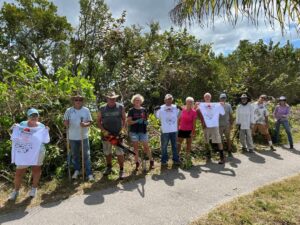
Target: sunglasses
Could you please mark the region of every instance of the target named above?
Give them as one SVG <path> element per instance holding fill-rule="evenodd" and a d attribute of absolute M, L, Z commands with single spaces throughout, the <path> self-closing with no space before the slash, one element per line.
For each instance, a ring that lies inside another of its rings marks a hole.
<path fill-rule="evenodd" d="M 82 99 L 74 99 L 75 102 L 82 102 L 84 100 Z"/>
<path fill-rule="evenodd" d="M 34 114 L 36 113 L 32 114 L 28 117 L 33 118 L 37 118 L 38 116 L 38 114 Z"/>

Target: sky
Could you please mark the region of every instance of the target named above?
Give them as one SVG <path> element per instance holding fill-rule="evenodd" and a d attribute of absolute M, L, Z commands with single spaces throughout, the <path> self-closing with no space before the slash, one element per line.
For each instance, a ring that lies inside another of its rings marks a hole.
<path fill-rule="evenodd" d="M 194 35 L 202 41 L 202 43 L 211 43 L 214 51 L 218 54 L 222 53 L 226 55 L 234 50 L 238 45 L 240 40 L 246 39 L 252 42 L 256 42 L 260 39 L 262 39 L 267 43 L 272 39 L 275 43 L 280 42 L 283 46 L 288 39 L 294 46 L 300 48 L 300 34 L 296 34 L 294 28 L 286 32 L 285 36 L 282 36 L 281 31 L 277 24 L 274 29 L 269 26 L 266 26 L 262 17 L 259 28 L 248 23 L 246 19 L 239 21 L 235 27 L 226 22 L 221 18 L 217 18 L 215 21 L 214 27 L 207 27 L 203 29 L 199 25 L 195 24 L 191 27 L 187 27 L 189 32 Z M 148 24 L 152 22 L 159 22 L 162 31 L 168 29 L 172 26 L 174 27 L 169 17 L 169 11 L 176 5 L 176 0 L 105 0 L 110 9 L 114 17 L 120 17 L 124 9 L 127 13 L 125 25 L 129 26 L 137 23 L 147 31 Z M 79 11 L 79 0 L 52 0 L 58 7 L 58 13 L 67 17 L 69 22 L 74 26 L 78 25 Z M 12 0 L 0 0 L 0 7 L 4 2 L 15 2 Z"/>

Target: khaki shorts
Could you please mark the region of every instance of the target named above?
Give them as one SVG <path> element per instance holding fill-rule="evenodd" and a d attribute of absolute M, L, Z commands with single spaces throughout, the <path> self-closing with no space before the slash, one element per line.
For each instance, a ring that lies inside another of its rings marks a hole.
<path fill-rule="evenodd" d="M 228 141 L 230 138 L 230 127 L 228 126 L 221 126 L 219 127 L 219 131 L 221 138 L 224 134 L 225 136 L 225 137 Z"/>
<path fill-rule="evenodd" d="M 38 161 L 37 165 L 34 166 L 42 166 L 43 164 L 43 163 L 45 156 L 45 149 L 42 149 L 40 152 Z M 17 165 L 16 168 L 19 169 L 24 169 L 32 166 L 30 165 Z"/>
<path fill-rule="evenodd" d="M 103 149 L 104 155 L 107 155 L 105 156 L 112 154 L 112 147 L 113 145 L 107 141 L 103 141 Z M 124 153 L 122 149 L 116 146 L 115 145 L 116 155 L 124 155 Z"/>
<path fill-rule="evenodd" d="M 217 127 L 214 127 L 210 128 L 205 128 L 204 131 L 204 135 L 205 143 L 209 143 L 210 140 L 212 140 L 212 143 L 222 143 L 221 138 L 219 131 L 219 128 Z"/>
<path fill-rule="evenodd" d="M 262 124 L 255 124 L 252 130 L 252 133 L 255 134 L 258 132 L 259 133 L 263 135 L 268 135 L 269 133 L 269 131 L 266 125 Z"/>

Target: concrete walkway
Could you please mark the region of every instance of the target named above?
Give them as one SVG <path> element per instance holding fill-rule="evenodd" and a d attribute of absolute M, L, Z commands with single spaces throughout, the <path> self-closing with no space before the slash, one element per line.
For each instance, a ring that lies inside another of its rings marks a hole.
<path fill-rule="evenodd" d="M 33 225 L 58 224 L 107 224 L 115 225 L 124 224 L 128 225 L 139 224 L 149 225 L 176 224 L 187 224 L 207 212 L 218 204 L 222 203 L 242 194 L 252 191 L 261 186 L 288 176 L 296 174 L 300 172 L 300 145 L 296 144 L 296 150 L 279 149 L 275 152 L 267 151 L 251 154 L 250 153 L 237 155 L 224 166 L 213 163 L 193 167 L 191 170 L 185 171 L 178 169 L 168 170 L 160 175 L 154 175 L 132 182 L 121 184 L 115 187 L 85 195 L 76 196 L 64 201 L 0 216 L 0 224 L 29 224 Z"/>

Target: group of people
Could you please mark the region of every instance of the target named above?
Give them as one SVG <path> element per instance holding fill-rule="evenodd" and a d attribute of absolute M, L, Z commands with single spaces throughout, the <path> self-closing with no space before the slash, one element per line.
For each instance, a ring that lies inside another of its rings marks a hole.
<path fill-rule="evenodd" d="M 183 141 L 186 141 L 186 160 L 191 161 L 190 153 L 192 141 L 195 134 L 197 118 L 201 121 L 207 153 L 207 160 L 211 159 L 210 143 L 217 144 L 220 157 L 219 164 L 224 164 L 226 160 L 223 147 L 223 138 L 226 142 L 228 157 L 232 156 L 231 130 L 234 124 L 233 110 L 230 104 L 226 102 L 227 98 L 226 94 L 220 94 L 218 102 L 211 102 L 212 97 L 210 93 L 204 93 L 204 102 L 195 102 L 192 97 L 187 97 L 184 106 L 173 105 L 173 96 L 169 94 L 165 95 L 163 105 L 154 108 L 154 113 L 161 125 L 161 166 L 166 166 L 169 160 L 168 151 L 169 142 L 171 142 L 173 164 L 178 165 L 182 162 L 180 155 Z M 117 102 L 118 95 L 114 92 L 106 94 L 106 104 L 100 107 L 97 117 L 97 123 L 102 135 L 103 150 L 106 160 L 106 168 L 103 175 L 107 177 L 112 171 L 112 149 L 115 148 L 119 170 L 119 178 L 124 179 L 124 151 L 120 146 L 110 142 L 108 136 L 120 137 L 122 132 L 129 126 L 128 131 L 135 155 L 135 170 L 138 171 L 141 164 L 138 152 L 140 143 L 144 152 L 150 161 L 149 170 L 154 169 L 154 162 L 148 142 L 148 111 L 143 107 L 144 97 L 139 94 L 134 95 L 131 100 L 132 106 L 126 115 L 124 106 Z M 84 96 L 76 95 L 71 98 L 73 106 L 67 109 L 64 115 L 64 124 L 67 130 L 67 136 L 70 146 L 74 170 L 73 179 L 77 179 L 80 173 L 85 173 L 89 181 L 94 181 L 91 167 L 90 150 L 88 134 L 88 128 L 93 122 L 90 110 L 84 106 Z M 248 95 L 244 94 L 240 97 L 241 102 L 236 111 L 236 125 L 239 130 L 239 139 L 243 150 L 253 152 L 254 148 L 252 136 L 259 132 L 266 138 L 271 149 L 275 151 L 269 132 L 269 125 L 267 105 L 267 96 L 261 95 L 256 103 L 251 103 Z M 8 200 L 15 200 L 18 196 L 22 178 L 28 167 L 32 166 L 33 184 L 29 196 L 35 197 L 40 177 L 45 151 L 44 145 L 42 142 L 36 162 L 32 165 L 16 164 L 15 187 Z M 291 148 L 293 148 L 293 141 L 288 120 L 290 108 L 286 102 L 286 98 L 281 96 L 273 114 L 276 121 L 275 130 L 275 139 L 278 143 L 280 124 L 284 126 Z M 37 109 L 32 108 L 27 111 L 28 120 L 18 124 L 18 129 L 24 131 L 29 128 L 40 127 L 49 130 L 49 128 L 39 122 L 39 113 Z M 80 164 L 81 158 L 84 163 Z"/>

